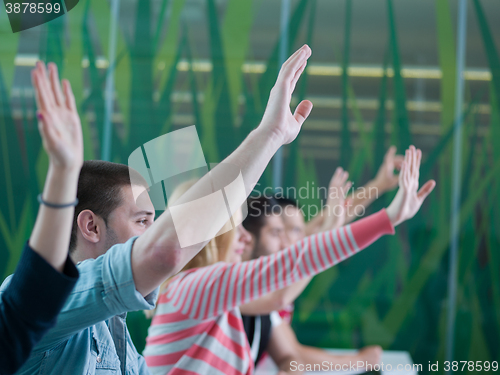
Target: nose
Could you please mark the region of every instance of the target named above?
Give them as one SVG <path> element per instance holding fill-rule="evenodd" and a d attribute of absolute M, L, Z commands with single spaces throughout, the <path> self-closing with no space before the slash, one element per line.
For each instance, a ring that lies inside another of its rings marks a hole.
<path fill-rule="evenodd" d="M 240 241 L 246 244 L 248 244 L 250 243 L 252 238 L 250 233 L 245 229 L 243 225 L 240 225 Z"/>

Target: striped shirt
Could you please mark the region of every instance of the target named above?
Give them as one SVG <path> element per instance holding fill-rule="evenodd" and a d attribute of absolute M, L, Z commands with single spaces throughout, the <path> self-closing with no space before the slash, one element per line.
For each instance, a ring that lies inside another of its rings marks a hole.
<path fill-rule="evenodd" d="M 229 375 L 252 374 L 254 368 L 249 345 L 243 326 L 240 312 L 238 307 L 271 292 L 281 289 L 294 283 L 303 278 L 315 275 L 355 254 L 372 243 L 384 234 L 394 234 L 394 229 L 385 211 L 381 210 L 377 213 L 338 229 L 311 236 L 284 250 L 272 255 L 245 262 L 231 264 L 222 262 L 206 267 L 184 271 L 173 277 L 157 301 L 157 310 L 149 329 L 146 348 L 144 354 L 148 366 L 153 374 L 196 374 L 203 375 L 212 374 Z"/>

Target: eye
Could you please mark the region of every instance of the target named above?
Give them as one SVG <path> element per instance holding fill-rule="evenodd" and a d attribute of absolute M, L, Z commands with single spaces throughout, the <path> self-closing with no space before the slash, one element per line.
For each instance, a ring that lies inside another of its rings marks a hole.
<path fill-rule="evenodd" d="M 144 218 L 137 221 L 137 223 L 140 223 L 142 225 L 146 225 L 148 223 L 148 219 Z"/>

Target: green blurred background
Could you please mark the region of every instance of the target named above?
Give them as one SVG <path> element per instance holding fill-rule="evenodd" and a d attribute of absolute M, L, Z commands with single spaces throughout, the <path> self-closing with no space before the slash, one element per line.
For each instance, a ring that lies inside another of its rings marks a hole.
<path fill-rule="evenodd" d="M 301 343 L 325 347 L 354 348 L 377 343 L 388 349 L 409 351 L 415 363 L 445 361 L 449 262 L 452 153 L 456 76 L 456 1 L 443 0 L 290 0 L 290 15 L 285 34 L 280 34 L 282 0 L 121 0 L 113 41 L 112 3 L 104 0 L 82 0 L 70 13 L 45 25 L 12 35 L 4 7 L 0 14 L 0 280 L 13 272 L 33 225 L 38 205 L 35 198 L 43 186 L 47 165 L 34 117 L 35 103 L 29 73 L 37 59 L 56 62 L 65 77 L 72 82 L 83 123 L 86 159 L 104 158 L 126 164 L 129 153 L 146 142 L 169 131 L 195 124 L 208 162 L 222 161 L 259 122 L 279 69 L 281 41 L 288 56 L 305 42 L 314 49 L 308 68 L 298 84 L 292 103 L 308 98 L 316 106 L 297 140 L 284 148 L 283 186 L 326 186 L 337 165 L 348 169 L 357 187 L 374 176 L 389 145 L 394 144 L 401 151 L 412 143 L 424 151 L 421 179 L 435 178 L 439 184 L 419 214 L 392 237 L 384 238 L 359 255 L 316 277 L 297 302 L 293 324 Z M 500 2 L 496 0 L 471 0 L 468 4 L 468 23 L 461 154 L 460 236 L 454 360 L 489 361 L 500 359 L 500 59 Z M 139 312 L 129 314 L 128 323 L 138 350 L 142 350 L 148 323 Z M 273 169 L 270 165 L 261 180 L 261 188 L 272 185 Z M 370 212 L 385 206 L 392 197 L 392 192 L 375 202 Z M 113 96 L 106 95 L 107 74 L 114 76 Z M 105 142 L 105 123 L 111 127 L 109 142 Z M 300 203 L 320 205 L 319 199 L 309 199 Z"/>

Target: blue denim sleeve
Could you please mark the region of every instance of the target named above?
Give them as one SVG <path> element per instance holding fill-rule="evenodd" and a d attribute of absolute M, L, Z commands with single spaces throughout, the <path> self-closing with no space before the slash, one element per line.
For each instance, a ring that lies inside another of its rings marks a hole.
<path fill-rule="evenodd" d="M 118 244 L 113 246 L 103 255 L 97 258 L 84 261 L 77 265 L 80 277 L 61 312 L 54 328 L 47 333 L 35 350 L 40 351 L 48 350 L 56 343 L 111 317 L 130 311 L 152 309 L 155 304 L 158 290 L 144 297 L 136 290 L 131 267 L 131 252 L 133 243 L 137 237 L 133 237 L 124 244 Z"/>
<path fill-rule="evenodd" d="M 150 371 L 143 356 L 139 355 L 138 358 L 138 374 L 144 375 L 148 375 L 152 373 Z"/>

